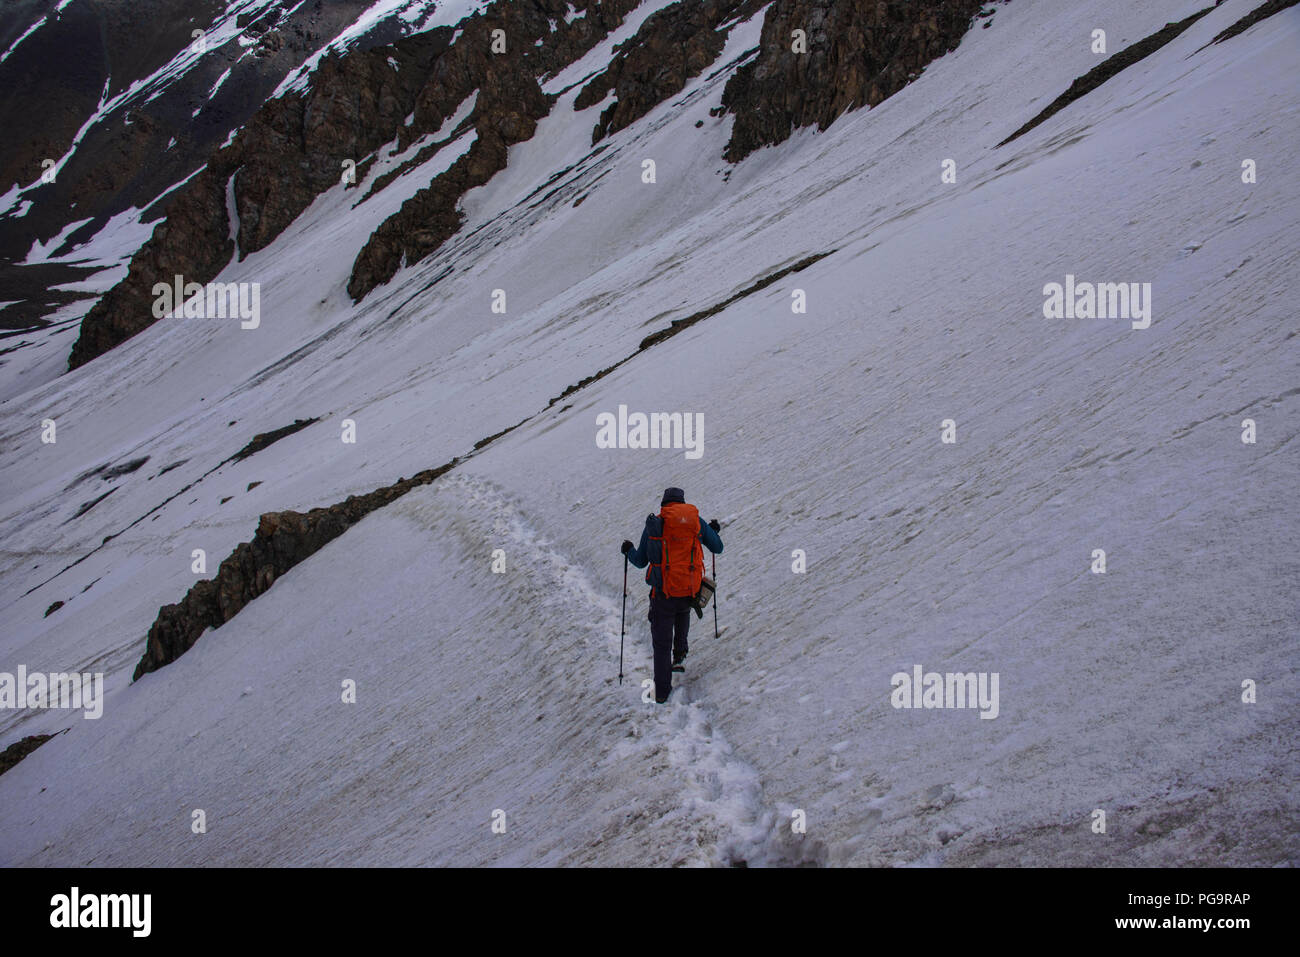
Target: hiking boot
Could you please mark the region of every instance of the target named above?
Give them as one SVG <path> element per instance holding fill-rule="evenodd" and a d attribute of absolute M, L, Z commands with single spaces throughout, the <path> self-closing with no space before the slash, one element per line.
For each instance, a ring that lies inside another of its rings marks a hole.
<path fill-rule="evenodd" d="M 657 704 L 662 704 L 666 703 L 671 695 L 674 688 L 670 688 L 668 692 L 665 695 L 661 696 L 656 695 L 655 700 Z"/>
<path fill-rule="evenodd" d="M 681 651 L 673 650 L 672 663 L 675 666 L 680 665 L 688 655 L 688 651 Z"/>

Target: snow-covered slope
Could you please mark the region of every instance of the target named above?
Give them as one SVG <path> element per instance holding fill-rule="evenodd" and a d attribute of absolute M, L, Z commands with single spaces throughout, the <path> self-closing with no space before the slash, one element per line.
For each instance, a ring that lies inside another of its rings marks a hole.
<path fill-rule="evenodd" d="M 994 147 L 1097 62 L 1087 38 L 1103 25 L 1115 50 L 1199 9 L 1197 2 L 1065 4 L 1016 0 L 891 99 L 728 167 L 720 159 L 732 120 L 713 117 L 727 74 L 707 71 L 681 94 L 592 150 L 592 111 L 574 113 L 572 88 L 495 179 L 465 198 L 466 225 L 445 247 L 354 306 L 344 292 L 356 251 L 385 216 L 469 144 L 458 141 L 363 204 L 364 190 L 330 190 L 275 242 L 224 271 L 221 281 L 261 283 L 260 328 L 213 320 L 162 321 L 85 367 L 0 404 L 2 671 L 106 671 L 104 718 L 54 711 L 0 711 L 0 743 L 71 726 L 0 778 L 0 861 L 10 864 L 1272 864 L 1296 861 L 1296 362 L 1294 299 L 1300 197 L 1294 185 L 1300 10 L 1286 10 L 1225 43 L 1199 48 L 1255 5 L 1228 0 L 1170 44 L 1007 146 Z M 442 478 L 364 519 L 167 667 L 128 684 L 154 615 L 193 585 L 192 550 L 205 549 L 211 571 L 270 511 L 326 505 L 444 463 L 520 422 Z M 620 555 L 668 484 L 725 522 L 719 567 L 721 640 L 695 622 L 685 687 L 662 709 L 641 699 L 650 664 L 643 586 L 628 596 L 627 680 L 617 683 Z M 1151 283 L 1152 323 L 1043 317 L 1043 286 L 1066 278 Z M 891 675 L 924 670 L 999 673 L 999 713 L 891 708 Z M 598 448 L 595 417 L 618 410 L 704 412 L 704 452 Z M 638 353 L 643 338 L 822 252 L 831 254 Z M 250 457 L 212 470 L 257 434 L 312 415 L 321 421 Z M 757 45 L 761 14 L 733 30 L 719 64 Z M 572 69 L 572 82 L 604 66 L 617 34 Z M 108 480 L 86 472 L 146 457 L 143 467 Z M 570 386 L 632 356 L 615 370 L 548 406 Z M 44 419 L 57 421 L 58 443 L 39 442 Z M 1241 702 L 1242 680 L 1258 682 L 1258 703 Z M 1242 419 L 1256 421 L 1258 443 L 1241 442 Z M 793 550 L 807 552 L 807 574 L 791 572 Z M 1094 549 L 1106 550 L 1106 574 L 1091 574 Z M 1242 183 L 1242 160 L 1258 164 L 1258 182 Z M 1096 808 L 1107 810 L 1107 834 L 1090 829 Z"/>

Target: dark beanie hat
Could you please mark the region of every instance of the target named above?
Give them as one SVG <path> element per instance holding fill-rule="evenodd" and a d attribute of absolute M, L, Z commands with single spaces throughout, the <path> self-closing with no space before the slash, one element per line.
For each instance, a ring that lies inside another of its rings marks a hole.
<path fill-rule="evenodd" d="M 661 505 L 674 502 L 679 503 L 685 503 L 684 491 L 680 488 L 674 487 L 670 487 L 664 490 Z"/>

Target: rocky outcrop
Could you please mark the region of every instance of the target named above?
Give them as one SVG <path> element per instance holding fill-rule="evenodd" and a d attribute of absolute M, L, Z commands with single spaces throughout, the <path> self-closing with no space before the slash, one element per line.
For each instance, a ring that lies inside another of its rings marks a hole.
<path fill-rule="evenodd" d="M 0 260 L 24 258 L 35 237 L 47 242 L 72 222 L 85 223 L 66 237 L 72 245 L 94 236 L 112 216 L 129 209 L 149 209 L 161 195 L 195 172 L 232 131 L 245 124 L 286 75 L 373 5 L 371 0 L 332 0 L 328 3 L 272 0 L 239 17 L 243 35 L 219 34 L 229 39 L 177 68 L 194 42 L 192 32 L 230 23 L 229 4 L 216 0 L 81 0 L 68 4 L 6 0 L 0 26 L 0 50 L 23 38 L 0 65 L 0 124 L 6 131 L 7 146 L 0 158 L 0 195 L 12 186 L 31 187 L 23 196 L 34 204 L 21 220 L 0 220 Z M 379 22 L 365 42 L 390 42 L 399 36 L 400 22 Z M 39 184 L 43 161 L 65 158 L 55 182 Z M 57 82 L 50 82 L 49 63 L 57 63 Z M 265 42 L 270 32 L 281 36 L 278 46 Z M 86 124 L 107 103 L 98 123 Z M 250 50 L 240 43 L 262 37 Z"/>
<path fill-rule="evenodd" d="M 524 420 L 476 442 L 471 451 L 435 469 L 426 470 L 362 496 L 350 496 L 341 503 L 305 512 L 287 511 L 262 514 L 252 541 L 240 543 L 219 567 L 216 577 L 196 583 L 179 603 L 162 607 L 149 631 L 144 653 L 134 672 L 133 681 L 176 660 L 196 643 L 206 629 L 220 627 L 256 598 L 267 591 L 281 575 L 335 539 L 368 514 L 387 505 L 419 486 L 427 485 L 528 421 Z M 789 275 L 802 271 L 837 251 L 833 249 L 804 257 L 772 272 L 711 307 L 671 322 L 669 326 L 643 339 L 634 353 L 570 386 L 546 405 L 548 409 L 653 347 Z M 285 429 L 257 436 L 252 445 Z"/>
<path fill-rule="evenodd" d="M 727 84 L 722 97 L 723 109 L 736 115 L 731 137 L 724 155 L 729 162 L 737 162 L 756 149 L 785 141 L 794 129 L 814 125 L 824 131 L 845 111 L 875 106 L 904 87 L 933 60 L 956 48 L 983 4 L 977 0 L 774 0 L 765 17 L 758 57 L 738 69 Z M 804 30 L 808 52 L 793 52 L 794 30 Z"/>
<path fill-rule="evenodd" d="M 54 734 L 39 734 L 27 736 L 5 748 L 0 754 L 0 774 L 4 774 L 27 756 L 56 735 L 65 732 L 61 731 Z"/>
<path fill-rule="evenodd" d="M 358 301 L 407 265 L 429 256 L 461 227 L 460 198 L 505 167 L 509 147 L 530 138 L 551 104 L 539 84 L 595 46 L 637 5 L 637 0 L 534 0 L 526 5 L 499 0 L 457 26 L 441 28 L 385 46 L 324 59 L 307 90 L 269 101 L 230 144 L 215 153 L 168 208 L 168 216 L 132 261 L 127 278 L 90 309 L 69 359 L 70 369 L 82 365 L 155 322 L 153 285 L 180 275 L 188 282 L 208 283 L 236 256 L 268 246 L 319 194 L 337 183 L 345 160 L 361 163 L 383 145 L 394 141 L 400 149 L 437 130 L 477 90 L 472 122 L 477 137 L 465 155 L 386 220 L 356 255 L 347 289 Z M 844 110 L 877 103 L 907 83 L 931 60 L 956 46 L 981 4 L 967 0 L 774 0 L 765 16 L 760 53 L 728 81 L 722 103 L 737 116 L 725 157 L 735 162 L 759 145 L 783 141 L 794 127 L 816 123 L 824 129 Z M 593 134 L 596 140 L 642 117 L 715 61 L 725 45 L 725 27 L 758 13 L 763 0 L 702 0 L 676 3 L 652 15 L 578 96 L 579 108 L 601 102 L 614 90 L 617 99 L 602 112 Z M 807 31 L 808 53 L 793 53 L 789 34 L 797 28 Z M 495 31 L 504 31 L 506 52 L 493 52 Z M 228 219 L 227 191 L 233 191 L 236 224 Z"/>
<path fill-rule="evenodd" d="M 175 203 L 168 218 L 156 227 L 152 237 L 132 260 L 126 278 L 111 290 L 93 306 L 81 323 L 80 334 L 70 354 L 69 369 L 75 369 L 157 321 L 153 315 L 153 285 L 176 275 L 183 275 L 186 281 L 209 282 L 229 262 L 234 249 L 226 211 L 225 181 L 219 165 L 204 170 L 197 175 L 184 195 Z"/>
<path fill-rule="evenodd" d="M 484 184 L 505 167 L 509 146 L 533 137 L 538 120 L 549 112 L 551 101 L 535 82 L 508 72 L 490 77 L 479 95 L 473 118 L 476 137 L 469 149 L 446 171 L 404 203 L 399 211 L 380 225 L 357 256 L 347 290 L 353 300 L 360 300 L 377 286 L 390 280 L 402 263 L 413 264 L 429 255 L 459 230 L 463 217 L 458 208 L 459 200 L 468 190 Z"/>
<path fill-rule="evenodd" d="M 289 425 L 264 433 L 258 433 L 242 448 L 233 455 L 227 461 L 238 462 L 268 447 L 276 442 L 305 428 L 319 421 L 318 416 L 308 419 L 297 419 Z"/>
<path fill-rule="evenodd" d="M 1113 55 L 1073 82 L 1069 88 L 1033 118 L 996 145 L 1000 147 L 1025 134 L 1071 104 L 1094 90 L 1126 68 L 1146 58 L 1177 37 L 1194 23 L 1214 8 L 1207 7 L 1181 21 L 1168 23 L 1159 31 Z"/>
<path fill-rule="evenodd" d="M 270 100 L 230 144 L 217 152 L 169 207 L 167 217 L 132 260 L 127 277 L 100 300 L 86 316 L 69 361 L 70 369 L 80 366 L 157 321 L 153 314 L 153 285 L 181 274 L 187 282 L 207 283 L 216 277 L 238 251 L 242 256 L 267 246 L 323 191 L 339 182 L 345 160 L 358 160 L 391 139 L 415 105 L 421 78 L 451 43 L 452 28 L 442 28 L 375 50 L 325 58 L 317 69 L 311 90 Z M 227 210 L 227 190 L 233 176 L 237 228 L 233 229 Z"/>
<path fill-rule="evenodd" d="M 438 28 L 384 46 L 323 59 L 307 90 L 268 101 L 230 144 L 217 151 L 169 206 L 166 219 L 132 261 L 128 276 L 89 311 L 69 361 L 70 369 L 80 366 L 154 323 L 152 285 L 180 274 L 192 282 L 209 283 L 237 252 L 241 257 L 268 245 L 322 192 L 339 182 L 345 159 L 357 163 L 360 179 L 363 159 L 390 141 L 401 147 L 439 128 L 470 94 L 481 88 L 477 125 L 483 144 L 457 173 L 463 184 L 478 185 L 504 165 L 503 147 L 531 136 L 538 114 L 536 80 L 563 67 L 593 47 L 637 5 L 637 0 L 536 0 L 525 5 L 499 0 L 457 26 Z M 449 225 L 446 201 L 457 184 L 456 177 L 414 201 L 403 222 L 410 224 L 424 211 L 431 219 L 415 228 L 419 234 L 397 249 L 391 229 L 359 258 L 350 287 L 357 299 L 394 270 L 402 254 L 426 254 L 460 224 Z M 233 242 L 225 198 L 231 179 L 238 222 Z M 507 53 L 492 53 L 493 30 L 505 30 Z M 586 16 L 567 18 L 576 10 Z"/>
<path fill-rule="evenodd" d="M 549 113 L 552 99 L 543 94 L 539 83 L 591 49 L 637 5 L 637 0 L 610 0 L 573 3 L 568 0 L 538 0 L 529 4 L 494 3 L 483 15 L 462 23 L 464 33 L 438 63 L 418 100 L 412 129 L 401 131 L 398 147 L 413 141 L 421 130 L 436 131 L 472 92 L 479 91 L 472 119 L 477 138 L 465 155 L 409 200 L 376 230 L 356 258 L 348 286 L 348 294 L 358 302 L 377 286 L 389 281 L 403 263 L 410 265 L 430 255 L 460 228 L 459 199 L 470 189 L 483 185 L 506 165 L 508 147 L 533 137 L 537 121 Z M 492 53 L 493 30 L 505 31 L 507 53 Z M 586 15 L 565 22 L 570 7 L 587 10 Z"/>
<path fill-rule="evenodd" d="M 586 84 L 575 101 L 575 109 L 582 110 L 605 100 L 612 89 L 617 97 L 601 114 L 593 132 L 592 143 L 624 128 L 644 116 L 660 103 L 684 89 L 686 83 L 715 62 L 724 48 L 728 31 L 717 29 L 725 23 L 748 19 L 764 7 L 766 0 L 695 0 L 675 3 L 651 15 L 632 38 L 619 46 L 608 68 Z"/>
<path fill-rule="evenodd" d="M 1300 0 L 1268 0 L 1215 36 L 1211 43 L 1221 43 L 1240 34 L 1262 20 L 1272 16 L 1287 8 L 1297 5 Z M 1215 0 L 1217 5 L 1223 0 Z"/>
<path fill-rule="evenodd" d="M 309 93 L 270 101 L 259 116 L 236 140 L 239 149 L 231 158 L 237 165 L 235 191 L 240 257 L 268 246 L 322 192 L 339 183 L 345 160 L 357 162 L 389 141 L 415 107 L 423 76 L 451 45 L 452 29 L 444 28 L 365 53 L 326 58 L 318 68 Z"/>
<path fill-rule="evenodd" d="M 145 651 L 133 674 L 133 681 L 170 663 L 192 647 L 206 629 L 220 627 L 254 599 L 266 592 L 280 576 L 333 540 L 366 515 L 395 500 L 416 487 L 428 484 L 458 464 L 456 459 L 438 468 L 427 470 L 361 496 L 349 496 L 345 501 L 306 512 L 285 511 L 262 514 L 253 541 L 241 543 L 220 565 L 216 577 L 196 583 L 179 603 L 162 607 L 149 631 Z"/>

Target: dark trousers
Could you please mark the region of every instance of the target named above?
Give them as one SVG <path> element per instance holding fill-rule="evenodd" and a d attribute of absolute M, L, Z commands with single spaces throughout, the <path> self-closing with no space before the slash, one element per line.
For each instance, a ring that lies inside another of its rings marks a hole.
<path fill-rule="evenodd" d="M 687 640 L 691 610 L 691 598 L 656 597 L 653 593 L 650 600 L 649 614 L 654 658 L 654 675 L 657 699 L 665 697 L 671 689 L 671 655 L 675 651 L 684 656 L 688 650 Z"/>

